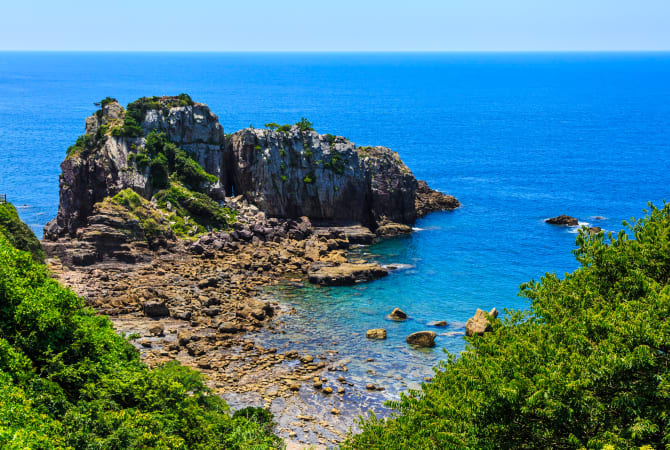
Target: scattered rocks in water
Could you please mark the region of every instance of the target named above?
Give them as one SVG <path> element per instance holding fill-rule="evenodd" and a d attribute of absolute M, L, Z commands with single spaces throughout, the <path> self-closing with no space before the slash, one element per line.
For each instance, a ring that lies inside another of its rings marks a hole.
<path fill-rule="evenodd" d="M 406 338 L 406 342 L 411 345 L 419 347 L 434 347 L 435 343 L 436 333 L 432 331 L 420 331 L 411 334 Z"/>
<path fill-rule="evenodd" d="M 371 339 L 383 340 L 387 338 L 387 333 L 385 329 L 371 329 L 366 332 L 366 338 Z"/>
<path fill-rule="evenodd" d="M 338 390 L 338 394 L 343 394 L 345 393 L 345 389 L 343 387 L 339 387 Z"/>
<path fill-rule="evenodd" d="M 366 384 L 366 389 L 369 390 L 376 390 L 376 386 L 374 384 L 370 383 Z"/>
<path fill-rule="evenodd" d="M 340 414 L 339 413 L 339 410 L 336 408 L 332 408 L 331 410 L 331 414 L 336 415 Z"/>
<path fill-rule="evenodd" d="M 300 389 L 300 384 L 296 381 L 291 381 L 289 384 L 289 390 L 294 391 L 299 391 Z"/>
<path fill-rule="evenodd" d="M 406 320 L 408 316 L 407 315 L 407 314 L 398 308 L 394 308 L 392 312 L 390 313 L 388 317 L 393 320 L 399 321 Z"/>
<path fill-rule="evenodd" d="M 360 264 L 344 263 L 332 266 L 321 264 L 313 264 L 308 272 L 308 279 L 310 283 L 331 286 L 341 286 L 352 285 L 363 282 L 371 281 L 388 275 L 388 271 L 376 263 L 364 263 Z"/>
<path fill-rule="evenodd" d="M 559 216 L 551 218 L 545 220 L 546 223 L 554 225 L 571 226 L 578 226 L 578 219 L 567 215 L 559 215 Z"/>
<path fill-rule="evenodd" d="M 309 355 L 305 355 L 300 358 L 301 362 L 305 363 L 309 363 L 313 362 L 314 359 L 313 356 Z"/>
<path fill-rule="evenodd" d="M 326 394 L 331 394 L 333 391 L 334 390 L 330 387 L 326 387 L 323 389 L 323 393 Z"/>
<path fill-rule="evenodd" d="M 497 318 L 498 312 L 496 308 L 494 308 L 487 314 L 484 310 L 478 309 L 473 317 L 466 322 L 466 336 L 483 335 L 484 333 L 492 330 L 491 324 L 488 318 L 489 316 L 493 319 Z"/>
<path fill-rule="evenodd" d="M 428 323 L 429 326 L 440 327 L 447 327 L 448 325 L 449 324 L 445 321 L 436 321 Z"/>
<path fill-rule="evenodd" d="M 596 234 L 602 231 L 602 228 L 597 226 L 593 227 L 589 227 L 588 229 L 588 232 L 591 234 Z"/>

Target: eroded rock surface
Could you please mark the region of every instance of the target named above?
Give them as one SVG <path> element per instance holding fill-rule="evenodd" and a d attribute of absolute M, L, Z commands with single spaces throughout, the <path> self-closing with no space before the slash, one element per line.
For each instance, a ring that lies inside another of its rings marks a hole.
<path fill-rule="evenodd" d="M 466 336 L 483 335 L 484 333 L 492 330 L 491 324 L 489 320 L 489 317 L 493 319 L 497 318 L 498 312 L 496 308 L 494 308 L 487 314 L 484 310 L 478 309 L 473 317 L 466 322 Z"/>

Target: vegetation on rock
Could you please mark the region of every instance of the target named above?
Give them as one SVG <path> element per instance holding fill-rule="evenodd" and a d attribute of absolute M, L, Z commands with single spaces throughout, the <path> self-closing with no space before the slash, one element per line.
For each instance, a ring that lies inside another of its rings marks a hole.
<path fill-rule="evenodd" d="M 16 208 L 10 203 L 5 202 L 0 204 L 0 235 L 4 236 L 10 244 L 18 249 L 29 252 L 33 257 L 36 262 L 44 262 L 44 253 L 40 244 L 33 232 L 25 223 L 20 220 Z"/>
<path fill-rule="evenodd" d="M 457 358 L 453 355 L 438 367 L 432 381 L 389 404 L 399 413 L 387 421 L 372 418 L 362 423 L 362 433 L 350 437 L 344 448 L 472 448 L 482 449 L 505 448 L 663 448 L 670 446 L 670 276 L 670 204 L 661 209 L 652 207 L 646 216 L 615 236 L 580 232 L 574 253 L 581 267 L 561 280 L 553 273 L 523 285 L 520 294 L 531 301 L 528 312 L 510 312 L 504 321 L 494 320 L 492 333 L 466 338 L 469 347 Z"/>
<path fill-rule="evenodd" d="M 177 234 L 183 236 L 187 234 L 194 234 L 187 231 L 196 226 L 196 233 L 202 233 L 209 230 L 224 229 L 236 222 L 236 212 L 226 207 L 222 207 L 214 200 L 205 194 L 192 191 L 177 182 L 172 182 L 169 187 L 156 193 L 154 197 L 159 208 L 173 211 L 181 220 L 171 225 Z M 188 219 L 193 219 L 189 223 Z"/>
<path fill-rule="evenodd" d="M 84 307 L 83 300 L 50 277 L 45 266 L 36 262 L 29 253 L 16 249 L 3 234 L 0 242 L 0 447 L 42 449 L 62 448 L 93 449 L 160 448 L 218 449 L 275 448 L 281 445 L 279 439 L 268 431 L 267 415 L 255 414 L 230 416 L 227 405 L 204 385 L 201 374 L 173 362 L 152 370 L 140 361 L 138 351 L 125 339 L 115 333 L 109 320 Z"/>

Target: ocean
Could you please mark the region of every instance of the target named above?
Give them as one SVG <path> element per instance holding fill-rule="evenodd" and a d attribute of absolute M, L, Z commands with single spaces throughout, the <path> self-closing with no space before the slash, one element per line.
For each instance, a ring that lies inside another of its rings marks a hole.
<path fill-rule="evenodd" d="M 528 308 L 525 300 L 517 296 L 520 284 L 552 271 L 561 275 L 578 267 L 571 252 L 575 247 L 575 229 L 546 225 L 543 219 L 564 213 L 609 231 L 621 230 L 623 220 L 642 216 L 648 201 L 660 204 L 670 191 L 670 53 L 330 53 L 74 53 L 0 52 L 0 192 L 18 207 L 21 216 L 37 234 L 57 212 L 59 166 L 67 149 L 84 130 L 84 119 L 97 109 L 92 103 L 110 95 L 125 104 L 141 96 L 187 93 L 210 106 L 228 133 L 250 125 L 260 127 L 269 122 L 293 123 L 306 116 L 318 132 L 342 135 L 361 145 L 384 145 L 397 151 L 416 176 L 434 188 L 458 197 L 463 206 L 456 211 L 432 214 L 416 222 L 416 233 L 359 250 L 381 262 L 409 265 L 381 280 L 353 287 L 317 288 L 311 286 L 275 288 L 266 292 L 296 313 L 284 319 L 283 333 L 255 336 L 269 346 L 290 346 L 312 354 L 334 349 L 349 365 L 351 380 L 384 385 L 383 398 L 396 398 L 399 391 L 418 386 L 437 362 L 446 358 L 442 348 L 456 354 L 464 349 L 463 324 L 478 309 Z M 438 332 L 436 349 L 412 350 L 403 341 L 409 333 L 426 328 Z M 388 340 L 371 342 L 364 338 L 367 328 L 387 328 Z M 400 323 L 384 319 L 395 306 L 405 310 L 411 319 Z M 428 328 L 428 321 L 447 320 L 447 329 Z"/>

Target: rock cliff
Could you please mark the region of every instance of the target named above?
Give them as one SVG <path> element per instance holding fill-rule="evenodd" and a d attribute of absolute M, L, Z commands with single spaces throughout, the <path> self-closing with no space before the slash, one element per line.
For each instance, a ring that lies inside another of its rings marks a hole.
<path fill-rule="evenodd" d="M 68 151 L 68 155 L 61 166 L 59 211 L 57 217 L 45 227 L 45 239 L 54 240 L 64 236 L 75 237 L 78 229 L 88 225 L 96 204 L 128 188 L 157 205 L 157 192 L 164 189 L 157 206 L 169 210 L 177 194 L 188 201 L 187 175 L 201 171 L 206 182 L 196 190 L 219 202 L 227 196 L 242 196 L 268 217 L 291 218 L 306 216 L 317 222 L 342 223 L 359 223 L 373 229 L 389 223 L 411 224 L 420 216 L 432 211 L 457 208 L 457 199 L 432 190 L 423 181 L 418 181 L 396 153 L 385 147 L 358 147 L 343 137 L 317 134 L 306 120 L 292 126 L 273 126 L 268 129 L 244 129 L 226 137 L 217 117 L 205 104 L 193 102 L 186 94 L 175 97 L 144 97 L 132 103 L 125 109 L 113 98 L 102 100 L 100 110 L 86 120 L 85 132 Z M 173 147 L 160 149 L 161 154 L 146 142 L 157 133 Z M 156 183 L 161 165 L 165 165 L 163 181 Z M 185 175 L 176 176 L 176 164 L 182 164 Z M 191 159 L 200 165 L 194 165 L 184 159 Z"/>

